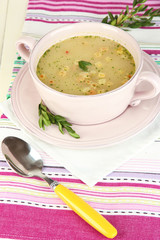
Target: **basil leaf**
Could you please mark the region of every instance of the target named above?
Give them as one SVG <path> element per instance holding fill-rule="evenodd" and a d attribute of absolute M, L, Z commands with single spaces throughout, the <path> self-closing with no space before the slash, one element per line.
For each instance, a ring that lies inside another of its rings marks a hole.
<path fill-rule="evenodd" d="M 87 66 L 89 65 L 93 65 L 89 62 L 85 61 L 81 60 L 83 61 L 80 61 L 78 62 L 79 66 L 82 70 L 87 71 L 88 70 Z"/>

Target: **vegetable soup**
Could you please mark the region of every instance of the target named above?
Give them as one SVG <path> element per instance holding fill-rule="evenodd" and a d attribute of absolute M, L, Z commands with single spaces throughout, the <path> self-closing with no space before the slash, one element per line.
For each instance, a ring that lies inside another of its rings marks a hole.
<path fill-rule="evenodd" d="M 65 40 L 54 45 L 45 52 L 40 59 L 37 66 L 37 75 L 40 80 L 47 85 L 55 90 L 69 94 L 76 95 L 88 95 L 99 94 L 107 92 L 117 88 L 126 83 L 132 76 L 135 72 L 135 63 L 133 58 L 129 51 L 124 47 L 118 43 L 112 40 L 105 38 L 97 36 L 81 36 L 77 37 L 73 37 Z"/>

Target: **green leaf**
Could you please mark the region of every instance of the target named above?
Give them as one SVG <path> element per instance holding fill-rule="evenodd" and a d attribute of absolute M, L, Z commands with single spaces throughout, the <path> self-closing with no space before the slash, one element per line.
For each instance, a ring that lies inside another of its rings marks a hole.
<path fill-rule="evenodd" d="M 114 19 L 111 23 L 111 25 L 115 26 L 116 24 L 116 19 Z"/>
<path fill-rule="evenodd" d="M 44 131 L 45 129 L 45 125 L 43 119 L 42 121 L 42 127 Z"/>
<path fill-rule="evenodd" d="M 43 109 L 42 111 L 42 115 L 48 122 L 49 120 L 49 118 L 47 112 L 46 113 Z"/>
<path fill-rule="evenodd" d="M 127 20 L 128 18 L 128 16 L 124 16 L 122 20 L 123 20 L 123 22 Z"/>
<path fill-rule="evenodd" d="M 144 16 L 146 16 L 150 14 L 153 9 L 154 8 L 150 8 L 150 9 L 146 11 L 143 15 Z"/>
<path fill-rule="evenodd" d="M 138 28 L 142 26 L 141 22 L 137 22 L 129 24 L 129 27 L 132 28 Z"/>
<path fill-rule="evenodd" d="M 126 12 L 128 15 L 129 11 L 129 8 L 127 4 L 126 8 Z"/>
<path fill-rule="evenodd" d="M 42 114 L 39 118 L 39 127 L 42 128 L 42 121 L 43 119 Z"/>
<path fill-rule="evenodd" d="M 124 15 L 119 15 L 119 16 L 116 22 L 117 22 L 117 25 L 121 23 L 123 21 L 124 17 Z"/>
<path fill-rule="evenodd" d="M 55 118 L 53 114 L 49 113 L 48 114 L 49 118 L 51 123 L 54 124 L 55 122 Z"/>
<path fill-rule="evenodd" d="M 111 21 L 115 20 L 114 19 L 113 14 L 110 12 L 108 12 L 108 14 L 110 18 Z"/>
<path fill-rule="evenodd" d="M 44 109 L 42 110 L 47 111 L 47 107 L 41 103 L 40 105 L 41 109 Z"/>
<path fill-rule="evenodd" d="M 141 5 L 137 8 L 137 12 L 140 12 L 144 10 L 142 9 L 146 6 L 143 4 Z"/>
<path fill-rule="evenodd" d="M 142 28 L 143 27 L 148 26 L 153 26 L 154 24 L 155 23 L 145 22 L 143 23 L 141 23 Z"/>
<path fill-rule="evenodd" d="M 63 128 L 60 122 L 58 122 L 59 131 L 63 134 L 64 134 L 63 129 Z"/>
<path fill-rule="evenodd" d="M 77 139 L 81 138 L 80 137 L 75 131 L 74 133 L 68 132 L 71 136 Z"/>
<path fill-rule="evenodd" d="M 41 114 L 41 104 L 38 105 L 38 111 L 39 109 L 38 113 L 39 111 L 39 117 Z"/>
<path fill-rule="evenodd" d="M 145 11 L 148 7 L 149 6 L 145 6 L 141 11 Z"/>
<path fill-rule="evenodd" d="M 124 11 L 123 9 L 120 14 L 121 16 L 124 12 Z"/>
<path fill-rule="evenodd" d="M 133 9 L 137 4 L 137 0 L 134 0 L 133 3 Z"/>
<path fill-rule="evenodd" d="M 151 12 L 150 15 L 154 17 L 159 16 L 160 16 L 160 10 L 158 9 L 156 10 Z"/>
<path fill-rule="evenodd" d="M 148 1 L 146 0 L 141 0 L 140 3 L 144 3 Z"/>
<path fill-rule="evenodd" d="M 65 128 L 72 137 L 76 138 L 80 138 L 80 137 L 71 127 L 67 127 Z"/>
<path fill-rule="evenodd" d="M 128 22 L 127 22 L 123 23 L 123 25 L 124 29 L 126 27 L 127 28 L 128 27 L 130 23 Z"/>
<path fill-rule="evenodd" d="M 79 64 L 79 66 L 82 70 L 87 71 L 88 70 L 87 66 L 89 65 L 93 65 L 89 62 L 85 61 L 84 62 L 83 60 L 78 62 Z"/>
<path fill-rule="evenodd" d="M 43 117 L 44 124 L 47 126 L 51 125 L 51 122 L 50 121 Z"/>
<path fill-rule="evenodd" d="M 68 123 L 70 122 L 64 121 L 61 123 L 64 127 L 72 126 L 72 124 Z"/>
<path fill-rule="evenodd" d="M 63 117 L 59 115 L 55 115 L 55 120 L 61 122 L 65 121 L 67 120 Z"/>
<path fill-rule="evenodd" d="M 102 19 L 102 23 L 107 23 L 108 21 L 108 16 L 106 16 L 106 17 Z"/>

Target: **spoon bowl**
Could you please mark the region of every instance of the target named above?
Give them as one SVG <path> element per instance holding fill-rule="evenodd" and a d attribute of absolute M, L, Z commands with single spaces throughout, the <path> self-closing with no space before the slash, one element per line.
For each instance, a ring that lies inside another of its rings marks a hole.
<path fill-rule="evenodd" d="M 4 139 L 2 143 L 2 151 L 4 154 L 6 159 L 12 168 L 14 168 L 14 170 L 20 172 L 18 173 L 26 177 L 32 177 L 36 173 L 35 170 L 39 169 L 39 171 L 41 171 L 43 166 L 43 162 L 41 159 L 40 155 L 35 151 L 33 147 L 32 147 L 27 143 L 21 139 L 14 137 L 11 136 Z"/>
<path fill-rule="evenodd" d="M 42 173 L 43 162 L 41 159 L 39 154 L 28 143 L 21 139 L 13 136 L 9 136 L 3 140 L 1 145 L 2 151 L 7 161 L 13 170 L 20 175 L 24 177 L 31 177 L 35 176 L 44 179 L 60 198 L 74 211 L 89 224 L 104 235 L 109 238 L 114 238 L 117 234 L 117 230 L 101 215 L 88 204 L 75 194 L 71 191 L 56 181 L 49 178 Z"/>

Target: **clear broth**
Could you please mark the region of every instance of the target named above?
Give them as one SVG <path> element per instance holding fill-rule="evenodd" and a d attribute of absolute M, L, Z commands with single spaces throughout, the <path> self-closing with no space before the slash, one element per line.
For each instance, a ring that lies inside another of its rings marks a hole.
<path fill-rule="evenodd" d="M 115 89 L 126 83 L 132 76 L 135 72 L 135 63 L 133 57 L 129 51 L 124 47 L 118 43 L 112 40 L 105 38 L 97 36 L 81 36 L 79 37 L 73 37 L 65 40 L 54 45 L 45 52 L 41 57 L 38 63 L 37 68 L 37 75 L 40 80 L 45 84 L 50 87 L 60 92 L 75 95 L 88 95 L 99 94 L 107 92 Z"/>

